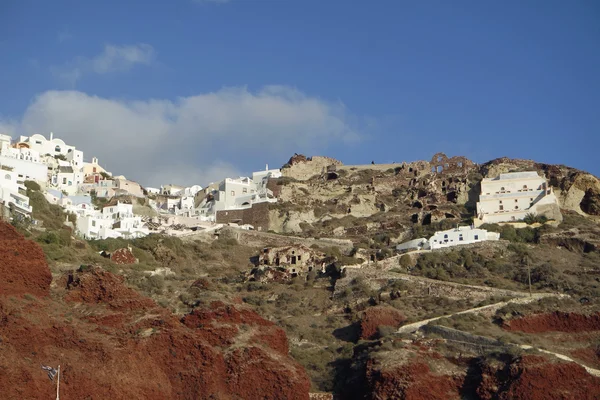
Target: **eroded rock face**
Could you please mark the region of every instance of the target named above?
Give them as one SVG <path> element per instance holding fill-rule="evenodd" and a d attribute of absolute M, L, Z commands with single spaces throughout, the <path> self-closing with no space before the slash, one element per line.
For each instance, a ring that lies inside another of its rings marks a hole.
<path fill-rule="evenodd" d="M 303 368 L 287 355 L 287 340 L 282 330 L 244 306 L 217 302 L 199 309 L 181 319 L 126 286 L 122 278 L 98 268 L 72 272 L 61 278 L 57 287 L 49 297 L 50 272 L 38 245 L 28 241 L 6 226 L 1 226 L 0 289 L 0 337 L 2 349 L 0 359 L 0 391 L 2 399 L 20 399 L 53 398 L 54 387 L 39 366 L 61 364 L 61 397 L 77 399 L 89 398 L 108 399 L 308 399 L 309 380 Z M 13 297 L 22 293 L 32 293 L 41 296 L 36 299 Z"/>

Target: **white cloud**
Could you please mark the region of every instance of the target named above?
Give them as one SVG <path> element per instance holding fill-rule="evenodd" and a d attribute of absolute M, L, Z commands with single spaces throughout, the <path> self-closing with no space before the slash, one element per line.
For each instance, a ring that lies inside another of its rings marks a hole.
<path fill-rule="evenodd" d="M 51 72 L 58 78 L 65 81 L 73 86 L 83 75 L 92 73 L 101 74 L 128 71 L 137 64 L 145 65 L 149 65 L 156 59 L 156 52 L 152 46 L 147 44 L 127 45 L 119 46 L 108 44 L 104 47 L 103 52 L 91 58 L 78 56 L 63 66 L 51 68 Z"/>
<path fill-rule="evenodd" d="M 360 136 L 353 123 L 354 118 L 348 114 L 343 104 L 327 102 L 286 86 L 267 86 L 254 93 L 244 87 L 224 88 L 216 92 L 170 100 L 127 101 L 103 98 L 76 91 L 48 91 L 35 98 L 19 121 L 0 121 L 0 126 L 14 135 L 53 132 L 59 137 L 83 150 L 86 158 L 98 156 L 101 163 L 113 173 L 122 174 L 151 186 L 167 183 L 202 184 L 262 168 L 266 162 L 278 162 L 280 166 L 292 153 L 322 154 L 329 145 L 341 146 L 357 140 Z"/>

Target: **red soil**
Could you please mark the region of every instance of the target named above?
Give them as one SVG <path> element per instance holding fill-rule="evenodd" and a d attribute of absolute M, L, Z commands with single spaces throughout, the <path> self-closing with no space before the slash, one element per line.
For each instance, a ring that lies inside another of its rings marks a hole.
<path fill-rule="evenodd" d="M 558 311 L 548 314 L 537 314 L 511 320 L 503 327 L 507 330 L 512 331 L 519 331 L 527 333 L 542 333 L 551 331 L 566 332 L 580 332 L 600 330 L 600 313 L 589 315 L 585 315 L 574 313 L 567 313 Z"/>
<path fill-rule="evenodd" d="M 49 270 L 47 266 L 45 255 L 39 246 L 34 242 L 25 240 L 11 225 L 0 222 L 0 280 L 2 281 L 0 285 L 0 296 L 31 294 L 42 297 L 48 295 L 50 285 L 52 278 Z"/>
<path fill-rule="evenodd" d="M 578 349 L 571 352 L 571 356 L 581 362 L 585 365 L 592 368 L 600 369 L 600 345 L 596 345 L 585 348 Z"/>
<path fill-rule="evenodd" d="M 112 251 L 110 258 L 113 263 L 120 265 L 125 265 L 134 264 L 138 261 L 133 254 L 128 248 L 123 248 L 115 250 L 113 253 Z"/>
<path fill-rule="evenodd" d="M 478 388 L 478 393 L 482 399 L 493 399 L 491 398 L 522 400 L 539 400 L 574 399 L 583 400 L 600 398 L 600 378 L 588 374 L 584 368 L 574 363 L 554 362 L 545 357 L 528 355 L 523 357 L 508 367 L 508 375 L 501 381 L 490 379 L 485 380 L 485 384 Z"/>
<path fill-rule="evenodd" d="M 367 364 L 367 381 L 369 385 L 372 399 L 409 399 L 413 400 L 456 399 L 460 399 L 460 389 L 462 385 L 462 378 L 448 375 L 434 375 L 427 364 L 420 359 L 399 367 L 388 370 L 380 370 L 371 359 Z"/>
<path fill-rule="evenodd" d="M 123 279 L 100 269 L 71 273 L 60 279 L 57 289 L 53 289 L 52 296 L 30 299 L 9 297 L 15 293 L 47 294 L 50 280 L 48 267 L 37 258 L 37 264 L 28 259 L 30 254 L 39 255 L 41 251 L 38 246 L 18 236 L 10 244 L 10 262 L 26 267 L 9 269 L 3 257 L 0 266 L 0 399 L 52 399 L 55 388 L 39 365 L 61 365 L 61 398 L 76 399 L 92 398 L 97 399 L 307 399 L 310 384 L 304 369 L 287 355 L 287 341 L 282 330 L 245 307 L 216 303 L 180 319 L 123 284 Z M 7 228 L 0 225 L 4 245 Z M 16 276 L 10 282 L 5 276 Z M 30 251 L 20 253 L 25 247 Z M 40 275 L 47 280 L 37 280 Z M 14 236 L 14 230 L 7 229 Z"/>
<path fill-rule="evenodd" d="M 380 326 L 384 326 L 399 327 L 406 319 L 402 313 L 396 309 L 389 307 L 378 306 L 380 307 L 371 307 L 365 310 L 362 316 L 360 324 L 361 332 L 361 339 L 376 339 L 378 334 L 377 329 Z"/>

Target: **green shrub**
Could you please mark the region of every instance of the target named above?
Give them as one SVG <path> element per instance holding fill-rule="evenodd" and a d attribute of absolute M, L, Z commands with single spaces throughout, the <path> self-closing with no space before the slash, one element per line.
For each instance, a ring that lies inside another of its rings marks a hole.
<path fill-rule="evenodd" d="M 40 185 L 37 182 L 33 181 L 27 180 L 24 182 L 24 186 L 25 186 L 27 190 L 36 191 L 40 191 L 41 189 Z"/>

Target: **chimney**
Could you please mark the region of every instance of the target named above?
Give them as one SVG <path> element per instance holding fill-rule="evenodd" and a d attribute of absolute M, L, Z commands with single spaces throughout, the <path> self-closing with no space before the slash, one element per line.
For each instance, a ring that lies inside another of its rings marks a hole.
<path fill-rule="evenodd" d="M 50 132 L 50 141 L 54 140 L 53 139 L 53 132 Z"/>
<path fill-rule="evenodd" d="M 268 164 L 266 164 L 266 171 L 268 171 Z"/>

